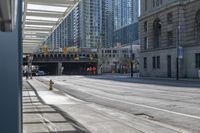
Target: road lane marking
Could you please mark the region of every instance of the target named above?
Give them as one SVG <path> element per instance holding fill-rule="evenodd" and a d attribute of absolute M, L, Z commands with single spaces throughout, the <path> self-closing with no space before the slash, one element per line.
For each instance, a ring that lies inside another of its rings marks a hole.
<path fill-rule="evenodd" d="M 178 112 L 168 110 L 155 107 L 142 104 L 139 104 L 131 102 L 123 101 L 115 99 L 102 96 L 101 96 L 87 92 L 84 92 L 79 89 L 78 90 L 79 91 L 81 91 L 83 93 L 87 93 L 87 94 L 102 98 L 115 101 L 123 103 L 130 104 L 137 106 L 151 109 L 160 111 L 168 113 L 173 114 L 179 115 L 192 118 L 200 120 L 200 116 L 191 115 Z M 62 82 L 62 84 L 64 84 L 74 86 L 80 87 L 81 86 L 74 85 L 67 83 Z M 76 88 L 77 87 L 74 87 L 72 88 L 77 90 Z M 59 80 L 58 82 L 60 82 Z"/>
<path fill-rule="evenodd" d="M 153 124 L 158 125 L 162 127 L 164 127 L 178 132 L 183 133 L 192 133 L 183 129 L 179 128 L 166 124 L 152 120 L 145 119 L 143 118 L 139 118 L 138 116 L 139 119 L 144 120 Z M 105 97 L 96 95 L 95 94 L 87 93 L 86 91 L 87 94 L 96 96 L 97 97 L 102 97 L 106 99 L 109 99 L 113 101 L 117 101 L 121 102 L 123 101 L 117 100 L 110 98 Z M 67 85 L 70 86 L 71 89 L 72 84 L 68 84 L 63 82 L 58 81 L 57 84 L 63 85 Z M 127 102 L 123 102 L 123 103 L 134 104 L 134 103 Z M 137 129 L 143 131 L 141 128 L 135 128 Z M 78 87 L 76 88 L 80 88 L 80 86 L 75 85 Z M 152 107 L 150 106 L 146 106 L 145 104 L 145 107 Z M 136 104 L 137 106 L 141 104 Z M 64 90 L 60 88 L 62 91 Z M 75 87 L 72 87 L 72 88 L 73 89 Z M 59 88 L 58 86 L 57 90 Z M 80 91 L 80 89 L 77 90 Z M 152 108 L 155 109 L 155 108 L 156 107 Z M 82 87 L 85 88 L 87 87 Z M 158 109 L 157 107 L 156 109 Z M 128 123 L 127 125 L 129 125 Z M 132 127 L 134 128 L 136 127 Z M 163 109 L 162 110 L 163 112 Z"/>
<path fill-rule="evenodd" d="M 191 115 L 178 112 L 168 110 L 155 107 L 142 104 L 139 104 L 131 102 L 123 101 L 115 99 L 102 96 L 101 96 L 87 92 L 83 92 L 82 89 L 78 89 L 76 88 L 79 87 L 80 88 L 80 86 L 73 84 L 62 82 L 57 80 L 57 83 L 62 85 L 66 84 L 64 85 L 69 85 L 73 87 L 73 89 L 75 89 L 82 92 L 83 93 L 84 93 L 98 97 L 110 100 L 119 102 L 133 105 L 140 107 L 147 108 L 160 111 L 162 112 L 166 112 L 167 113 L 179 115 L 192 118 L 200 120 L 200 116 Z M 88 89 L 86 87 L 82 87 L 84 88 Z M 77 86 L 77 87 L 75 87 L 73 86 Z"/>
<path fill-rule="evenodd" d="M 99 96 L 95 94 L 87 93 L 88 94 L 93 95 L 97 97 L 101 97 L 109 100 L 117 101 L 118 102 L 130 104 L 141 107 L 148 108 L 155 110 L 156 110 L 169 113 L 173 114 L 180 115 L 187 117 L 198 119 L 200 120 L 200 116 L 196 116 L 182 113 L 177 112 L 168 110 L 155 107 L 142 104 L 139 104 L 131 102 L 123 101 L 115 99 L 102 96 Z M 83 93 L 85 93 L 84 91 Z"/>

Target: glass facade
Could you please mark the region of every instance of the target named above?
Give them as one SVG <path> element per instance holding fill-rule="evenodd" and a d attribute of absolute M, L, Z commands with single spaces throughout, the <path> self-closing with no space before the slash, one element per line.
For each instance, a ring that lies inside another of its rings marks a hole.
<path fill-rule="evenodd" d="M 82 0 L 77 7 L 74 8 L 74 9 L 65 19 L 55 30 L 45 43 L 52 49 L 55 50 L 61 48 L 74 46 L 82 48 L 97 48 L 98 45 L 100 45 L 100 41 L 102 32 L 102 26 L 103 28 L 102 22 L 103 18 L 102 17 L 102 0 Z"/>
<path fill-rule="evenodd" d="M 138 4 L 138 0 L 81 0 L 79 4 L 73 10 L 65 19 L 54 31 L 51 36 L 47 39 L 46 44 L 50 49 L 54 50 L 58 50 L 61 48 L 74 46 L 80 48 L 98 48 L 96 47 L 109 48 L 115 46 L 115 44 L 119 43 L 123 44 L 127 44 L 138 40 L 138 29 L 137 18 L 139 14 Z"/>
<path fill-rule="evenodd" d="M 48 38 L 45 43 L 49 48 L 50 50 L 54 50 L 55 51 L 60 49 L 66 47 L 74 46 L 74 41 L 73 37 L 74 33 L 73 28 L 74 30 L 73 25 L 73 12 L 74 14 L 73 10 L 64 20 L 53 32 Z"/>
<path fill-rule="evenodd" d="M 113 5 L 114 15 L 114 30 L 117 30 L 128 25 L 132 24 L 136 22 L 138 22 L 139 10 L 139 1 L 137 0 L 113 0 L 114 2 L 113 1 L 114 7 Z"/>
<path fill-rule="evenodd" d="M 103 5 L 102 8 L 102 24 L 103 22 L 102 27 L 102 47 L 104 48 L 108 48 L 114 46 L 112 45 L 113 43 L 113 17 L 114 19 L 113 14 L 113 1 L 111 0 L 104 0 L 102 4 Z"/>
<path fill-rule="evenodd" d="M 123 28 L 116 30 L 113 35 L 113 42 L 115 45 L 119 44 L 123 45 L 124 44 L 130 44 L 138 40 L 139 36 L 138 38 L 138 23 L 133 23 L 135 24 L 131 24 Z"/>
<path fill-rule="evenodd" d="M 137 0 L 113 0 L 113 4 L 114 20 L 114 25 L 113 42 L 114 46 L 118 44 L 124 45 L 125 44 L 131 44 L 139 39 L 138 34 L 138 25 L 139 7 L 139 1 Z"/>

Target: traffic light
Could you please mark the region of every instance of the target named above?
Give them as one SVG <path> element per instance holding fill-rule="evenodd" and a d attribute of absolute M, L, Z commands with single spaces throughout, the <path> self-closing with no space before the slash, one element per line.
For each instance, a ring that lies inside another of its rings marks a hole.
<path fill-rule="evenodd" d="M 91 53 L 89 56 L 90 61 L 91 60 L 93 60 L 93 55 Z"/>
<path fill-rule="evenodd" d="M 77 56 L 74 58 L 75 61 L 79 61 L 80 59 L 79 55 L 75 55 Z"/>

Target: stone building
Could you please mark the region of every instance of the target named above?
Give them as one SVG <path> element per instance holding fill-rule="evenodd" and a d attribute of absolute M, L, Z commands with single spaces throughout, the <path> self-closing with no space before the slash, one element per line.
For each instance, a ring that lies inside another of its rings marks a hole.
<path fill-rule="evenodd" d="M 114 72 L 123 73 L 130 72 L 131 66 L 131 61 L 133 61 L 133 70 L 134 72 L 138 72 L 139 70 L 139 59 L 140 45 L 138 45 L 138 42 L 135 42 L 134 45 L 131 46 L 130 44 L 121 46 L 117 46 L 112 48 L 102 48 L 100 53 L 100 57 L 102 66 L 102 72 L 105 73 L 109 73 Z"/>
<path fill-rule="evenodd" d="M 179 76 L 183 78 L 198 78 L 198 71 L 200 68 L 200 0 L 141 0 L 141 15 L 139 21 L 141 50 L 140 57 L 140 75 L 148 77 L 176 77 L 177 71 L 177 65 L 179 72 Z M 179 63 L 176 63 L 178 59 Z"/>

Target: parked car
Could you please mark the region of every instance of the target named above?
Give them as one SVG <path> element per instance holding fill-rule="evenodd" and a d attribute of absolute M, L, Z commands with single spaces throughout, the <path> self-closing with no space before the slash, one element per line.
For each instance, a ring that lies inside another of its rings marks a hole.
<path fill-rule="evenodd" d="M 36 76 L 44 76 L 45 75 L 44 71 L 37 70 L 39 71 L 36 72 Z"/>

